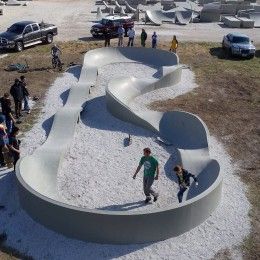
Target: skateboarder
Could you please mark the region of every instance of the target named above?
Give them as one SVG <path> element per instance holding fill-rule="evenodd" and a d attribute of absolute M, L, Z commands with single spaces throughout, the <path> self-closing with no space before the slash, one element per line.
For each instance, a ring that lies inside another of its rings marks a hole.
<path fill-rule="evenodd" d="M 151 194 L 154 198 L 154 202 L 157 201 L 159 194 L 154 191 L 151 187 L 154 181 L 154 180 L 158 180 L 159 174 L 159 165 L 157 160 L 152 156 L 151 157 L 151 152 L 150 148 L 146 148 L 142 150 L 144 155 L 141 159 L 133 177 L 133 179 L 135 179 L 137 174 L 140 170 L 143 164 L 145 166 L 144 167 L 143 188 L 145 196 L 146 196 L 145 203 L 147 203 L 152 200 L 151 199 Z"/>
<path fill-rule="evenodd" d="M 176 53 L 178 46 L 178 41 L 176 37 L 176 35 L 174 35 L 171 43 L 170 51 Z"/>
<path fill-rule="evenodd" d="M 190 173 L 186 170 L 181 167 L 182 166 L 176 165 L 173 169 L 176 173 L 178 180 L 179 187 L 180 189 L 177 195 L 179 203 L 183 202 L 182 201 L 183 195 L 185 191 L 189 188 L 190 184 L 190 177 L 192 177 L 194 179 L 196 187 L 197 185 L 198 187 L 198 182 L 196 176 Z"/>

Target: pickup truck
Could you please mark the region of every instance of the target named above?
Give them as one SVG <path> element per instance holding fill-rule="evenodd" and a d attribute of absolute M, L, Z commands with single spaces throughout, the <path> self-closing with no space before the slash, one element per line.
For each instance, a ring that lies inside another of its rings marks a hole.
<path fill-rule="evenodd" d="M 57 27 L 52 24 L 47 24 L 42 22 L 38 23 L 30 21 L 23 21 L 14 24 L 8 28 L 6 32 L 0 34 L 0 49 L 13 49 L 19 52 L 23 50 L 26 47 L 42 43 L 47 43 L 49 44 L 53 42 L 53 38 L 57 33 Z"/>

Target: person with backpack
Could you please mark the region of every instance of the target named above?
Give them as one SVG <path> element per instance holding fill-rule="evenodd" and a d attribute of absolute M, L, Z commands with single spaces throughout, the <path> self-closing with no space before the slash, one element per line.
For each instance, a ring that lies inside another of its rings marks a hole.
<path fill-rule="evenodd" d="M 157 48 L 157 43 L 158 39 L 156 38 L 158 38 L 156 32 L 154 32 L 152 36 L 152 48 Z"/>
<path fill-rule="evenodd" d="M 15 106 L 15 114 L 17 119 L 22 116 L 21 111 L 22 107 L 22 103 L 24 96 L 23 90 L 21 85 L 19 79 L 16 78 L 15 81 L 15 83 L 11 86 L 10 93 L 12 96 L 14 100 Z"/>
<path fill-rule="evenodd" d="M 154 202 L 156 202 L 158 198 L 159 194 L 157 193 L 151 188 L 153 184 L 154 180 L 158 180 L 159 176 L 159 165 L 157 160 L 151 155 L 151 151 L 150 148 L 144 148 L 143 151 L 144 156 L 142 157 L 136 170 L 133 176 L 133 179 L 135 179 L 142 166 L 144 166 L 143 188 L 144 193 L 146 197 L 145 202 L 146 203 L 150 202 L 151 200 L 151 194 L 154 198 Z"/>
<path fill-rule="evenodd" d="M 141 37 L 141 46 L 144 47 L 146 46 L 147 33 L 146 32 L 143 28 L 142 30 Z"/>
<path fill-rule="evenodd" d="M 176 53 L 178 46 L 178 41 L 176 37 L 176 35 L 174 35 L 171 43 L 170 51 Z"/>
<path fill-rule="evenodd" d="M 29 92 L 28 90 L 25 76 L 22 75 L 20 78 L 20 83 L 22 87 L 24 97 L 23 99 L 24 103 L 24 107 L 23 110 L 27 111 L 27 114 L 30 114 L 29 98 Z"/>
<path fill-rule="evenodd" d="M 177 195 L 179 203 L 183 202 L 182 201 L 184 192 L 190 187 L 190 178 L 192 177 L 194 179 L 196 187 L 197 185 L 198 187 L 198 181 L 196 177 L 192 174 L 190 173 L 186 170 L 181 167 L 182 166 L 176 165 L 173 169 L 176 173 L 178 180 L 179 187 L 180 189 Z"/>

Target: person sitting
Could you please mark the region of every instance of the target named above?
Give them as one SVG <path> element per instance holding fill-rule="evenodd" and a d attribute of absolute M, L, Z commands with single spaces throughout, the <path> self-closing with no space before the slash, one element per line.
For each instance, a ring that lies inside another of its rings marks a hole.
<path fill-rule="evenodd" d="M 177 195 L 179 203 L 183 202 L 182 201 L 184 192 L 189 188 L 190 184 L 190 178 L 192 177 L 194 179 L 196 187 L 197 185 L 198 187 L 198 182 L 196 176 L 190 173 L 186 170 L 181 167 L 182 166 L 176 165 L 173 169 L 176 173 L 178 180 L 179 187 L 180 189 Z"/>

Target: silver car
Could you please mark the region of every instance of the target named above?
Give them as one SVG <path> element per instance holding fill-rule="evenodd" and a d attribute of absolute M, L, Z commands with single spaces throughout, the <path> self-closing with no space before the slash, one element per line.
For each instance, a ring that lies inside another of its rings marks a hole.
<path fill-rule="evenodd" d="M 255 54 L 256 48 L 255 47 L 250 40 L 250 38 L 246 35 L 239 33 L 231 33 L 223 37 L 222 46 L 223 49 L 228 50 L 230 55 L 232 56 L 236 56 L 252 58 L 256 55 Z"/>

